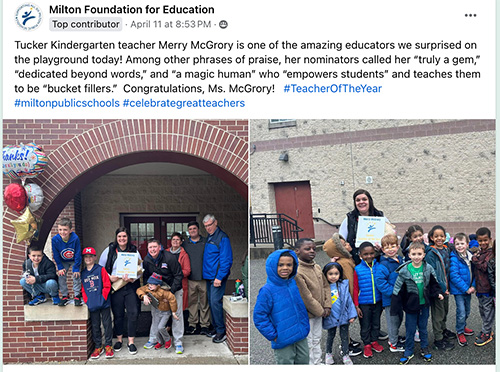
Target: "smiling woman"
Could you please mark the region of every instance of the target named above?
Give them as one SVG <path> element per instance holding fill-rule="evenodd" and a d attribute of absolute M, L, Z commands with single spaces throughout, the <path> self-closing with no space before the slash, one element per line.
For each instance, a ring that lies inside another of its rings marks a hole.
<path fill-rule="evenodd" d="M 359 217 L 361 216 L 384 217 L 383 212 L 378 210 L 374 206 L 373 200 L 370 194 L 367 190 L 359 189 L 353 193 L 354 208 L 351 212 L 347 213 L 346 217 L 343 221 L 339 229 L 340 235 L 344 236 L 352 248 L 352 252 L 351 253 L 356 265 L 360 263 L 360 259 L 358 253 L 358 249 L 356 246 L 356 237 Z M 389 222 L 387 218 L 385 222 Z"/>

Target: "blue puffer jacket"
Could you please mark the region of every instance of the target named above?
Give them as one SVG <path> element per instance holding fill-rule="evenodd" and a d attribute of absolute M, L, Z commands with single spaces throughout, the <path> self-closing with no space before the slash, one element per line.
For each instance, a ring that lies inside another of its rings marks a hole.
<path fill-rule="evenodd" d="M 448 273 L 446 266 L 446 264 L 441 255 L 437 250 L 437 249 L 431 246 L 426 246 L 425 257 L 425 261 L 433 267 L 438 282 L 442 289 L 443 293 L 447 291 L 449 286 L 449 282 Z"/>
<path fill-rule="evenodd" d="M 361 263 L 355 267 L 355 270 L 357 275 L 359 291 L 358 302 L 360 305 L 369 304 L 374 304 L 381 300 L 381 293 L 377 288 L 375 284 L 375 276 L 379 268 L 380 264 L 374 260 L 371 267 L 363 260 L 361 260 Z"/>
<path fill-rule="evenodd" d="M 265 338 L 270 341 L 273 349 L 280 349 L 302 340 L 307 337 L 310 330 L 309 319 L 307 311 L 294 278 L 297 272 L 298 260 L 294 252 L 290 250 L 278 250 L 271 253 L 266 262 L 267 283 L 260 290 L 256 302 L 253 315 L 253 320 L 256 327 Z M 277 274 L 278 262 L 281 256 L 285 252 L 289 252 L 292 256 L 294 260 L 293 272 L 288 279 L 283 279 Z"/>
<path fill-rule="evenodd" d="M 338 296 L 335 300 L 332 295 L 332 309 L 330 314 L 327 318 L 323 318 L 322 323 L 324 329 L 329 329 L 340 325 L 344 325 L 349 323 L 349 319 L 357 318 L 357 312 L 349 291 L 349 283 L 347 279 L 345 279 L 340 282 L 330 284 L 330 288 L 333 290 L 334 286 L 338 286 Z"/>
<path fill-rule="evenodd" d="M 391 299 L 395 283 L 399 274 L 395 271 L 403 262 L 403 258 L 399 256 L 397 257 L 399 262 L 391 258 L 388 258 L 382 255 L 380 258 L 378 269 L 375 275 L 375 281 L 377 289 L 381 292 L 382 296 L 382 301 L 383 307 L 391 306 Z"/>
<path fill-rule="evenodd" d="M 466 292 L 471 286 L 475 287 L 474 269 L 471 262 L 471 268 L 469 271 L 469 267 L 463 258 L 454 250 L 450 254 L 450 293 L 454 295 L 459 295 L 466 294 Z M 470 252 L 466 251 L 470 261 L 472 259 L 472 255 Z"/>

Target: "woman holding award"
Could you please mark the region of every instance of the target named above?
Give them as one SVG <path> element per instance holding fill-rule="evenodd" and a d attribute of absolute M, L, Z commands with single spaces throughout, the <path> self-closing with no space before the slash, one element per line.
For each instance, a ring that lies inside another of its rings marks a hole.
<path fill-rule="evenodd" d="M 100 256 L 99 264 L 105 268 L 109 275 L 112 283 L 111 304 L 114 320 L 114 330 L 118 341 L 114 344 L 114 351 L 117 352 L 122 349 L 125 312 L 126 311 L 128 320 L 127 325 L 128 349 L 130 354 L 137 354 L 137 348 L 134 343 L 140 307 L 140 303 L 136 294 L 136 290 L 140 287 L 139 277 L 142 272 L 142 266 L 139 253 L 136 246 L 132 245 L 129 232 L 125 227 L 121 227 L 116 230 L 114 242 L 110 243 Z M 131 267 L 133 272 L 128 272 Z"/>

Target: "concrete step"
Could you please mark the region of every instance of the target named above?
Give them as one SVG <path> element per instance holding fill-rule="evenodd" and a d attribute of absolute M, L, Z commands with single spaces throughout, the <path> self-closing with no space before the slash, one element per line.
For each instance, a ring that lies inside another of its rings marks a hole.
<path fill-rule="evenodd" d="M 153 349 L 144 349 L 144 344 L 148 341 L 148 337 L 136 337 L 135 344 L 138 350 L 137 354 L 130 355 L 125 341 L 120 352 L 115 352 L 114 358 L 106 359 L 104 354 L 98 359 L 89 359 L 87 365 L 116 364 L 215 364 L 248 364 L 248 355 L 243 355 L 235 356 L 228 347 L 226 342 L 220 343 L 216 343 L 212 342 L 212 338 L 202 335 L 185 335 L 183 338 L 184 354 L 176 354 L 174 344 L 169 350 L 161 349 L 157 350 Z M 112 340 L 116 343 L 116 338 Z"/>

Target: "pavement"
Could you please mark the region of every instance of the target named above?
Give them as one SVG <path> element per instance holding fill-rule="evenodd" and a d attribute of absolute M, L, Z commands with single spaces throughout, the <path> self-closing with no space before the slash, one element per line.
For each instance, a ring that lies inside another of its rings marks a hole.
<path fill-rule="evenodd" d="M 462 347 L 455 341 L 455 348 L 450 351 L 443 351 L 431 350 L 433 354 L 433 359 L 430 363 L 426 362 L 417 355 L 420 351 L 418 342 L 415 347 L 415 356 L 408 365 L 480 365 L 495 365 L 495 340 L 482 347 L 474 346 L 475 336 L 466 336 L 469 345 Z M 253 308 L 260 288 L 265 284 L 267 277 L 265 270 L 265 259 L 250 259 L 251 282 L 250 291 L 250 317 L 250 364 L 275 364 L 274 354 L 269 342 L 256 329 L 253 322 Z M 367 365 L 397 365 L 403 353 L 399 352 L 395 353 L 389 351 L 387 341 L 379 341 L 384 348 L 384 352 L 376 353 L 371 359 L 364 358 L 362 354 L 352 358 L 354 364 Z M 473 294 L 471 304 L 471 313 L 467 322 L 467 327 L 473 329 L 477 334 L 481 329 L 482 322 L 479 313 L 477 297 Z M 453 296 L 450 296 L 450 305 L 446 328 L 455 332 L 455 302 Z M 359 330 L 359 323 L 357 319 L 349 329 L 353 339 L 360 341 Z M 315 261 L 322 267 L 329 261 L 329 257 L 322 251 L 318 251 Z M 338 333 L 334 342 L 335 364 L 343 364 L 339 355 L 339 338 Z M 321 344 L 324 357 L 327 333 L 324 329 Z M 381 319 L 381 330 L 387 331 L 385 314 L 383 313 Z M 434 342 L 430 320 L 428 329 L 430 345 Z M 404 322 L 400 329 L 400 335 L 404 335 Z"/>

